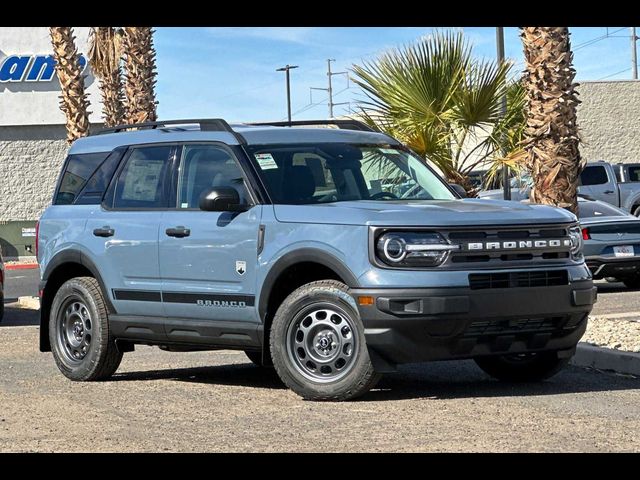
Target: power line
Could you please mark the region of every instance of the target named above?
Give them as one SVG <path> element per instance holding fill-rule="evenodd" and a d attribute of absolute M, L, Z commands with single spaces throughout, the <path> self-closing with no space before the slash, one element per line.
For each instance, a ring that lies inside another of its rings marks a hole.
<path fill-rule="evenodd" d="M 627 67 L 627 68 L 609 75 L 602 77 L 596 80 L 601 80 L 609 78 L 614 76 L 628 71 L 631 70 L 631 67 Z"/>

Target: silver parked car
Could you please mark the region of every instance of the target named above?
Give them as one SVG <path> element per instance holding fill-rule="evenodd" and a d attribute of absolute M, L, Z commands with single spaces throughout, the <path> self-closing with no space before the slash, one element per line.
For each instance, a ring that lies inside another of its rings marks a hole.
<path fill-rule="evenodd" d="M 620 209 L 602 201 L 590 200 L 579 197 L 579 219 L 581 226 L 584 243 L 584 254 L 587 265 L 591 271 L 594 279 L 613 277 L 623 282 L 628 288 L 640 288 L 640 219 Z"/>

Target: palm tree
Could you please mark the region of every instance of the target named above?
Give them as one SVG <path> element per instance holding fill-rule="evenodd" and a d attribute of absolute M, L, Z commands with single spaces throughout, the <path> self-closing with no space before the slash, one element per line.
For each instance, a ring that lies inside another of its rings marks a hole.
<path fill-rule="evenodd" d="M 95 75 L 99 79 L 103 106 L 103 118 L 107 127 L 112 127 L 123 123 L 124 117 L 124 97 L 121 66 L 120 68 L 122 45 L 122 31 L 111 27 L 92 27 L 90 34 L 90 44 L 88 54 L 90 64 Z"/>
<path fill-rule="evenodd" d="M 576 108 L 579 103 L 574 83 L 575 71 L 573 67 L 568 27 L 525 27 L 520 30 L 524 49 L 526 68 L 523 80 L 527 99 L 527 119 L 524 143 L 527 167 L 531 170 L 534 183 L 530 197 L 533 202 L 563 207 L 575 213 L 577 212 L 577 187 L 579 175 L 584 167 L 579 151 L 579 138 L 576 120 Z"/>
<path fill-rule="evenodd" d="M 126 80 L 125 87 L 126 101 L 125 108 L 126 122 L 132 124 L 153 121 L 157 119 L 154 88 L 156 83 L 155 58 L 155 53 L 152 36 L 153 32 L 151 27 L 124 27 L 123 47 L 125 60 Z"/>
<path fill-rule="evenodd" d="M 90 105 L 84 87 L 84 80 L 72 28 L 68 27 L 50 27 L 50 33 L 56 65 L 56 71 L 61 86 L 60 107 L 66 118 L 67 141 L 70 145 L 74 140 L 89 134 L 90 127 L 88 106 Z"/>
<path fill-rule="evenodd" d="M 355 82 L 364 90 L 367 99 L 360 102 L 360 116 L 369 124 L 400 139 L 420 155 L 437 165 L 449 181 L 461 184 L 469 193 L 474 194 L 468 175 L 473 169 L 489 161 L 510 158 L 519 150 L 518 144 L 524 122 L 524 97 L 518 84 L 509 80 L 510 64 L 474 59 L 469 45 L 460 32 L 452 33 L 438 33 L 401 48 L 391 50 L 371 62 L 364 62 L 362 66 L 354 65 Z M 506 117 L 501 117 L 500 99 L 509 92 Z"/>

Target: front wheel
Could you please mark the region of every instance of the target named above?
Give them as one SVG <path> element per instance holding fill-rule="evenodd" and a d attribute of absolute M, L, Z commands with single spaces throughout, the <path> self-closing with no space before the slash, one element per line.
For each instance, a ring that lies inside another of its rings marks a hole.
<path fill-rule="evenodd" d="M 98 282 L 93 277 L 78 277 L 65 282 L 56 293 L 52 305 L 49 324 L 49 336 L 53 355 L 59 369 L 66 377 L 76 381 L 89 381 L 106 379 L 114 373 L 120 364 L 122 357 L 109 333 L 108 314 L 105 302 Z"/>
<path fill-rule="evenodd" d="M 366 393 L 376 384 L 380 377 L 374 370 L 366 347 L 363 324 L 359 316 L 355 301 L 351 296 L 346 285 L 334 280 L 325 280 L 310 283 L 299 288 L 287 297 L 276 312 L 270 334 L 270 345 L 273 364 L 281 380 L 298 395 L 309 400 L 350 400 Z"/>
<path fill-rule="evenodd" d="M 498 356 L 479 357 L 474 359 L 476 363 L 484 372 L 497 379 L 502 381 L 515 382 L 531 382 L 540 381 L 549 378 L 557 373 L 569 363 L 571 356 L 559 357 L 557 352 L 541 352 L 537 353 L 513 354 Z"/>

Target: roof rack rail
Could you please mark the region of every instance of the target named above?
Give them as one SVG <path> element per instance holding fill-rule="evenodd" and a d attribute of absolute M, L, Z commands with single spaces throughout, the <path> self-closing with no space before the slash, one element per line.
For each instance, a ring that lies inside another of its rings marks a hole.
<path fill-rule="evenodd" d="M 283 127 L 325 125 L 334 125 L 341 129 L 375 132 L 375 130 L 363 122 L 357 120 L 345 119 L 334 119 L 330 120 L 299 120 L 288 122 L 290 121 L 260 122 L 248 123 L 248 125 L 261 126 L 279 126 Z"/>
<path fill-rule="evenodd" d="M 193 119 L 175 120 L 148 122 L 133 124 L 124 124 L 113 127 L 103 129 L 96 133 L 98 135 L 112 133 L 118 133 L 130 129 L 136 129 L 138 130 L 163 128 L 172 125 L 185 125 L 190 124 L 199 125 L 201 131 L 217 131 L 228 132 L 235 136 L 240 143 L 247 143 L 243 136 L 233 130 L 233 129 L 224 119 L 218 118 L 212 119 Z"/>

